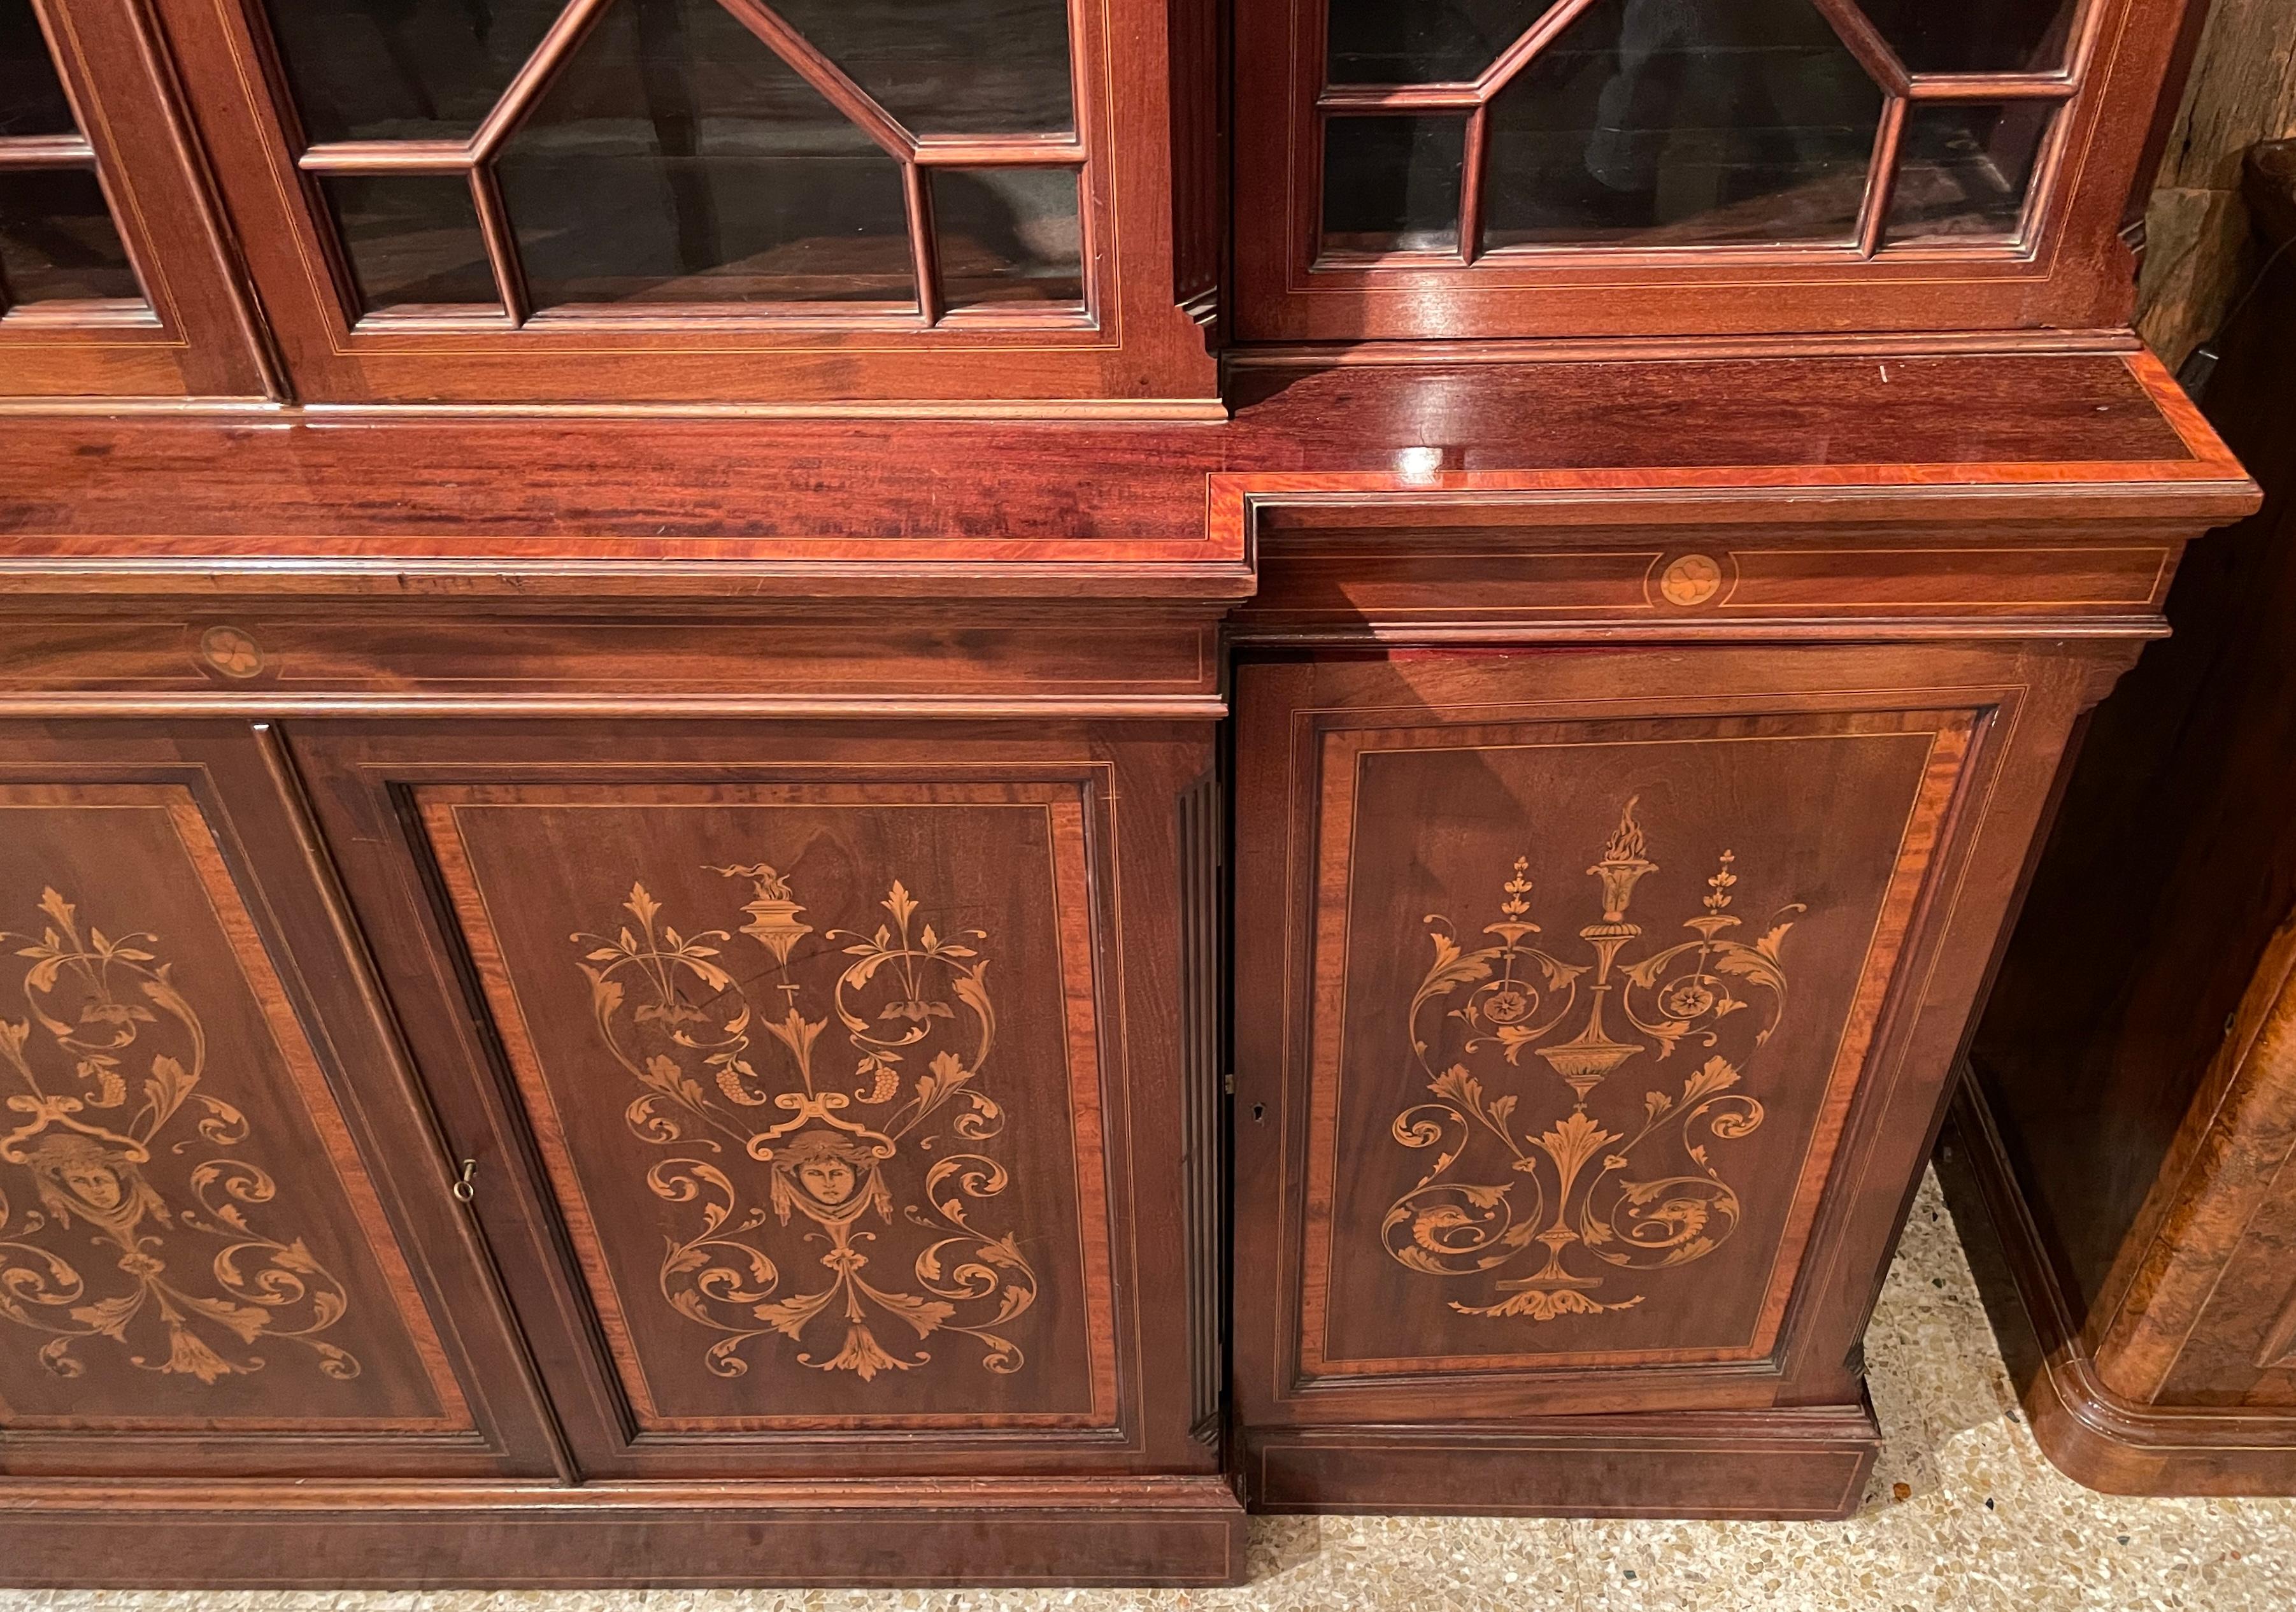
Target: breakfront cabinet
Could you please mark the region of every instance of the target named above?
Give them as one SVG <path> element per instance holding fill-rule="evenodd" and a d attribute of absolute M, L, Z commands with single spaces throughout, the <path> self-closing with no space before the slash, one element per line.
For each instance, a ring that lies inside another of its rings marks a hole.
<path fill-rule="evenodd" d="M 2176 0 L 0 0 L 0 1580 L 23 1584 L 1215 1583 L 1239 1576 L 1249 1510 L 1839 1518 L 1858 1507 L 1877 1444 L 1858 1341 L 2074 732 L 2148 638 L 2185 543 L 2256 503 L 2246 475 L 2127 328 L 2135 245 L 2120 226 L 2195 10 Z"/>

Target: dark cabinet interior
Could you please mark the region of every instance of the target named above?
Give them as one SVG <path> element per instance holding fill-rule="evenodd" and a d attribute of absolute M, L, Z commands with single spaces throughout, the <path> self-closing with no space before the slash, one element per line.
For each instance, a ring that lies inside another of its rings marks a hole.
<path fill-rule="evenodd" d="M 1440 0 L 1279 5 L 1172 0 L 0 0 L 0 947 L 21 979 L 0 1018 L 0 1579 L 37 1583 L 379 1584 L 1234 1582 L 1250 1510 L 1842 1517 L 1857 1505 L 1878 1443 L 1857 1346 L 2073 733 L 2149 638 L 2185 544 L 2256 501 L 2243 471 L 2127 326 L 2133 253 L 2119 232 L 2188 15 L 2180 0 Z"/>

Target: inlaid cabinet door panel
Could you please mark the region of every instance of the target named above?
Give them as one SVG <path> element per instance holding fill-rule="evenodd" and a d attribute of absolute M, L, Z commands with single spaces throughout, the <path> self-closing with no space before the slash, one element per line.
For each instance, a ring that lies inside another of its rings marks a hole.
<path fill-rule="evenodd" d="M 1925 924 L 1953 856 L 1950 827 L 1990 765 L 1992 731 L 2026 696 L 2012 683 L 1879 693 L 1850 678 L 1821 693 L 1800 670 L 1766 693 L 1755 658 L 1552 653 L 1348 666 L 1247 667 L 1242 676 L 1239 1044 L 1239 1368 L 1248 1417 L 1312 1416 L 1318 1399 L 1376 1397 L 1415 1415 L 1614 1407 L 1652 1394 L 1710 1405 L 1775 1395 L 1800 1331 L 1832 1331 L 1866 1296 L 1818 1289 L 1866 1166 L 1849 1142 L 1903 1069 L 1909 978 L 1923 982 Z M 1836 1381 L 1854 1330 L 1821 1374 Z"/>
<path fill-rule="evenodd" d="M 1114 1452 L 1142 1441 L 1141 1406 L 1126 1399 L 1144 1317 L 1118 1301 L 1135 1259 L 1165 1289 L 1170 1365 L 1187 1369 L 1187 1305 L 1177 1249 L 1137 1249 L 1135 1214 L 1177 1211 L 1179 1156 L 1139 1166 L 1145 1134 L 1178 1132 L 1169 1027 L 1121 1035 L 1128 945 L 1167 983 L 1178 959 L 1172 782 L 1155 774 L 1187 747 L 1151 746 L 1144 790 L 1163 790 L 1163 819 L 1137 847 L 1113 817 L 1120 765 L 1076 746 L 872 743 L 850 760 L 799 730 L 603 769 L 527 734 L 457 747 L 483 758 L 439 765 L 411 752 L 366 764 L 396 793 L 406 852 L 435 878 L 429 921 L 463 967 L 501 1066 L 490 1095 L 504 1130 L 531 1150 L 536 1211 L 571 1256 L 560 1289 L 533 1284 L 531 1313 L 569 1311 L 580 1324 L 560 1392 L 602 1402 L 592 1461 L 767 1471 L 809 1460 L 902 1465 L 955 1445 Z M 1121 928 L 1119 843 L 1160 886 L 1135 929 Z M 1191 1406 L 1178 1400 L 1152 1411 L 1184 1443 Z M 345 759 L 318 739 L 331 772 Z"/>
<path fill-rule="evenodd" d="M 340 952 L 312 953 L 326 937 L 309 868 L 292 867 L 293 810 L 245 730 L 197 730 L 170 740 L 111 728 L 77 738 L 20 732 L 0 765 L 0 952 L 7 978 L 0 1024 L 0 1405 L 7 1469 L 18 1471 L 486 1471 L 518 1458 L 465 1387 L 423 1280 L 358 1142 L 336 1079 L 348 1075 L 370 1113 L 404 1101 L 382 1056 L 360 1056 L 364 1026 L 317 1027 L 307 978 L 352 969 Z M 382 1122 L 401 1138 L 410 1115 L 399 1109 Z M 266 847 L 263 875 L 247 859 L 246 844 Z M 434 1202 L 448 1201 L 434 1158 Z"/>

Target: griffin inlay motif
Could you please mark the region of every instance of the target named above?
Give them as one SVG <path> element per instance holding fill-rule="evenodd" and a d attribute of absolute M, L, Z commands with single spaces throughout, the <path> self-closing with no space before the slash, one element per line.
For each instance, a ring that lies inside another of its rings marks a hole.
<path fill-rule="evenodd" d="M 31 965 L 21 985 L 30 1019 L 0 1022 L 0 1064 L 12 1078 L 0 1142 L 0 1318 L 51 1337 L 38 1353 L 45 1368 L 69 1379 L 86 1371 L 77 1347 L 102 1338 L 139 1369 L 215 1381 L 262 1370 L 267 1357 L 252 1350 L 266 1340 L 290 1340 L 313 1352 L 323 1374 L 345 1380 L 360 1374 L 357 1357 L 323 1337 L 348 1307 L 344 1287 L 297 1238 L 283 1242 L 254 1228 L 246 1211 L 276 1198 L 274 1178 L 233 1150 L 250 1139 L 250 1124 L 236 1108 L 201 1088 L 209 1056 L 206 1031 L 145 932 L 111 937 L 93 925 L 82 935 L 75 906 L 51 888 L 39 904 L 49 922 L 38 937 L 0 932 Z M 186 1200 L 171 1200 L 147 1170 L 164 1146 L 170 1155 L 214 1152 L 190 1167 Z M 11 1203 L 6 1188 L 28 1183 L 40 1207 Z M 167 1043 L 135 1072 L 145 1038 Z M 187 1133 L 168 1144 L 170 1127 Z"/>
<path fill-rule="evenodd" d="M 977 1228 L 970 1207 L 1006 1190 L 1006 1169 L 974 1148 L 1003 1133 L 1004 1112 L 980 1086 L 996 1029 L 979 929 L 940 936 L 898 880 L 881 904 L 890 918 L 868 935 L 833 928 L 804 956 L 795 947 L 815 931 L 783 875 L 764 863 L 711 870 L 753 887 L 742 928 L 774 960 L 759 987 L 783 999 L 761 1007 L 717 960 L 732 937 L 725 929 L 683 936 L 640 883 L 624 905 L 631 921 L 611 937 L 578 933 L 596 1022 L 612 1055 L 643 1088 L 624 1116 L 641 1141 L 677 1151 L 646 1171 L 648 1189 L 665 1202 L 699 1206 L 690 1232 L 668 1238 L 658 1278 L 664 1300 L 696 1323 L 724 1334 L 704 1354 L 710 1371 L 729 1378 L 748 1371 L 747 1346 L 772 1332 L 796 1341 L 799 1364 L 855 1373 L 864 1381 L 929 1363 L 931 1352 L 887 1348 L 880 1330 L 967 1333 L 983 1346 L 979 1364 L 999 1375 L 1021 1370 L 1023 1351 L 1000 1330 L 1035 1304 L 1037 1278 L 1013 1237 Z M 783 1277 L 783 1265 L 803 1260 L 828 1272 L 824 1286 Z M 834 1020 L 852 1064 L 834 1067 L 822 1038 Z M 908 1268 L 906 1281 L 873 1275 L 873 1260 Z"/>
<path fill-rule="evenodd" d="M 1448 918 L 1427 917 L 1436 955 L 1408 1010 L 1414 1057 L 1434 1100 L 1398 1114 L 1390 1133 L 1405 1148 L 1438 1150 L 1431 1168 L 1387 1211 L 1380 1232 L 1391 1256 L 1413 1269 L 1444 1277 L 1482 1276 L 1544 1253 L 1535 1272 L 1494 1281 L 1489 1303 L 1451 1302 L 1452 1309 L 1477 1317 L 1596 1315 L 1640 1305 L 1644 1295 L 1598 1299 L 1606 1278 L 1587 1262 L 1636 1272 L 1679 1266 L 1711 1254 L 1738 1226 L 1741 1200 L 1709 1159 L 1708 1141 L 1743 1138 L 1763 1123 L 1762 1104 L 1739 1090 L 1744 1058 L 1771 1037 L 1784 1010 L 1787 984 L 1779 948 L 1800 905 L 1784 907 L 1757 940 L 1731 938 L 1734 854 L 1724 849 L 1698 915 L 1684 921 L 1692 937 L 1632 961 L 1625 954 L 1644 932 L 1627 917 L 1637 883 L 1655 871 L 1630 798 L 1603 857 L 1587 871 L 1600 883 L 1602 919 L 1578 930 L 1589 960 L 1567 961 L 1537 942 L 1527 858 L 1517 858 L 1485 945 L 1466 950 Z M 1605 1082 L 1638 1057 L 1652 1068 L 1638 1114 L 1589 1113 Z M 1552 1076 L 1570 1092 L 1570 1111 L 1558 1115 L 1535 1093 Z M 1546 1067 L 1544 1076 L 1522 1061 L 1526 1050 Z M 1659 1073 L 1684 1050 L 1678 1075 Z M 1612 1023 L 1637 1039 L 1614 1039 Z"/>

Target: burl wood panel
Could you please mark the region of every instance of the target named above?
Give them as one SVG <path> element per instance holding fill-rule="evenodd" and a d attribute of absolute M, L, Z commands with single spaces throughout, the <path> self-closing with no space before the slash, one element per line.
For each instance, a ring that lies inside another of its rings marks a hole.
<path fill-rule="evenodd" d="M 1757 1360 L 1772 1353 L 1847 1114 L 1972 734 L 1968 711 L 1356 729 L 1324 734 L 1318 757 L 1313 1041 L 1300 1371 L 1313 1377 Z"/>
<path fill-rule="evenodd" d="M 1084 789 L 1071 783 L 765 783 L 428 786 L 415 792 L 422 820 L 638 1427 L 648 1433 L 843 1428 L 1103 1428 L 1116 1423 L 1117 1383 Z"/>
<path fill-rule="evenodd" d="M 171 784 L 0 783 L 0 937 L 16 1011 L 0 1011 L 0 1082 L 8 1097 L 0 1134 L 0 1423 L 16 1430 L 452 1432 L 473 1426 L 365 1169 L 213 834 L 189 790 Z"/>

